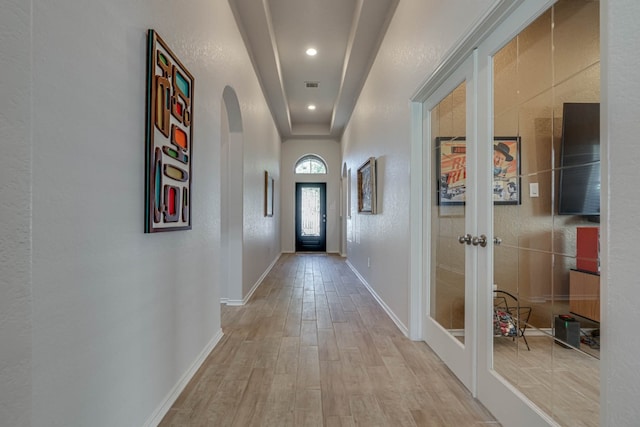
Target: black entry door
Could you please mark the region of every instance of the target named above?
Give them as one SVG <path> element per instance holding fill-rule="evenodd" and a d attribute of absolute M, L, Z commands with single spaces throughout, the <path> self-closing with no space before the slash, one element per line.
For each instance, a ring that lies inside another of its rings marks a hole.
<path fill-rule="evenodd" d="M 296 251 L 326 251 L 326 183 L 296 183 Z"/>

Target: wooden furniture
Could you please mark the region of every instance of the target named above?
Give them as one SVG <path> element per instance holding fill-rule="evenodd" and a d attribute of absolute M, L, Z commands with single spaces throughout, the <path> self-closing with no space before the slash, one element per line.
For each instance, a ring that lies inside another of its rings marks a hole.
<path fill-rule="evenodd" d="M 570 312 L 579 316 L 598 322 L 600 322 L 600 277 L 598 274 L 574 270 L 570 270 L 569 297 L 569 306 Z"/>

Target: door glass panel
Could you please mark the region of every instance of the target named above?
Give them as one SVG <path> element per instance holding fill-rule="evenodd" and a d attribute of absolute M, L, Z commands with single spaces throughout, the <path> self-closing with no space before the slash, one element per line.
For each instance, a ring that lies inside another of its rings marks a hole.
<path fill-rule="evenodd" d="M 302 187 L 301 214 L 302 217 L 301 222 L 301 235 L 304 236 L 314 236 L 312 237 L 320 236 L 321 211 L 320 210 L 320 189 L 318 188 Z"/>
<path fill-rule="evenodd" d="M 466 158 L 466 86 L 463 82 L 439 103 L 431 112 L 432 170 L 436 171 L 440 182 L 432 191 L 431 204 L 431 261 L 430 316 L 463 343 L 465 338 L 465 244 L 460 244 L 457 237 L 465 235 Z"/>
<path fill-rule="evenodd" d="M 599 109 L 589 117 L 588 106 L 576 115 L 584 120 L 577 126 L 569 120 L 571 111 L 567 104 L 596 105 L 600 99 L 599 2 L 591 0 L 560 0 L 500 50 L 493 58 L 494 152 L 504 156 L 503 160 L 518 164 L 518 203 L 504 204 L 493 203 L 494 236 L 502 241 L 494 247 L 493 369 L 562 426 L 597 426 L 599 422 L 599 289 L 598 215 L 590 211 L 568 211 L 559 205 L 565 191 L 574 196 L 581 191 L 599 197 L 599 156 L 585 157 L 580 166 L 566 159 L 572 152 L 567 146 L 572 134 L 577 134 L 582 152 L 599 153 L 598 138 Z M 590 179 L 584 178 L 582 190 L 565 190 L 561 183 L 575 167 L 588 167 L 596 171 Z M 497 144 L 503 137 L 516 137 L 521 143 L 516 155 Z M 596 123 L 595 138 L 585 129 Z"/>

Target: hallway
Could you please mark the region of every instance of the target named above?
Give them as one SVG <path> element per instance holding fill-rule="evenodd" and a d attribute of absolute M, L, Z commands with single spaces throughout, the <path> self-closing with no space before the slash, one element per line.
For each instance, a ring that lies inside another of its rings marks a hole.
<path fill-rule="evenodd" d="M 476 401 L 430 349 L 422 342 L 413 342 L 404 336 L 350 269 L 343 258 L 329 255 L 283 254 L 247 305 L 240 307 L 222 307 L 222 326 L 225 336 L 209 356 L 162 421 L 161 426 L 463 426 L 498 425 L 490 414 Z"/>

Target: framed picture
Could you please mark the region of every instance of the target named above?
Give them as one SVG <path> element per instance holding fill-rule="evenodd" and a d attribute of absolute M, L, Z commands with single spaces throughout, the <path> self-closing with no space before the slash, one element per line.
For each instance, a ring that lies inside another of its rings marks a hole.
<path fill-rule="evenodd" d="M 374 157 L 370 157 L 365 163 L 358 168 L 357 175 L 358 201 L 358 213 L 367 214 L 376 214 L 376 180 L 377 176 L 376 171 L 376 160 Z"/>
<path fill-rule="evenodd" d="M 520 141 L 520 137 L 495 137 L 493 147 L 493 200 L 495 205 L 516 205 L 521 203 L 521 182 L 520 175 L 521 169 L 520 164 L 521 158 Z"/>
<path fill-rule="evenodd" d="M 274 213 L 274 189 L 275 185 L 274 180 L 271 176 L 267 170 L 264 174 L 265 178 L 264 184 L 266 189 L 264 190 L 265 196 L 264 215 L 267 217 L 272 217 Z"/>
<path fill-rule="evenodd" d="M 436 142 L 436 155 L 437 201 L 438 205 L 464 205 L 466 198 L 466 141 L 464 137 L 437 137 Z M 493 201 L 495 205 L 503 205 L 520 204 L 521 200 L 520 169 L 520 137 L 495 137 L 493 144 Z"/>
<path fill-rule="evenodd" d="M 146 126 L 145 143 L 146 159 L 145 170 L 145 233 L 149 233 L 191 229 L 192 207 L 192 167 L 194 158 L 193 145 L 194 78 L 158 34 L 153 30 L 148 30 L 147 60 Z"/>
<path fill-rule="evenodd" d="M 350 219 L 352 215 L 352 208 L 351 204 L 352 198 L 352 192 L 351 188 L 352 180 L 352 173 L 351 168 L 348 169 L 347 178 L 347 218 Z"/>

